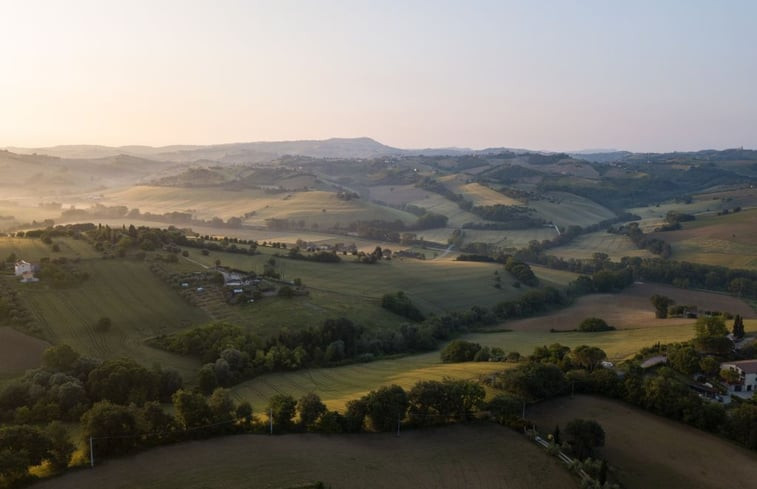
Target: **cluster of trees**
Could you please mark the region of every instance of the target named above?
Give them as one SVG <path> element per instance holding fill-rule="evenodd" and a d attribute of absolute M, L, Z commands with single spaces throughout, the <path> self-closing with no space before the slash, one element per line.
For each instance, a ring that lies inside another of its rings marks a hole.
<path fill-rule="evenodd" d="M 458 339 L 449 342 L 441 351 L 440 356 L 443 363 L 456 363 L 472 361 L 476 362 L 497 361 L 519 362 L 521 356 L 517 351 L 506 354 L 502 348 L 496 347 L 481 346 L 480 344 Z"/>
<path fill-rule="evenodd" d="M 608 325 L 606 321 L 603 319 L 595 317 L 590 317 L 585 319 L 580 323 L 578 327 L 578 331 L 583 332 L 596 332 L 616 330 L 613 326 Z"/>
<path fill-rule="evenodd" d="M 655 229 L 655 232 L 663 232 L 677 230 L 681 228 L 681 223 L 695 220 L 697 218 L 691 214 L 681 213 L 677 211 L 670 210 L 666 215 L 665 219 L 666 223 L 663 225 Z"/>
<path fill-rule="evenodd" d="M 532 269 L 528 264 L 512 255 L 506 254 L 500 252 L 491 254 L 467 253 L 462 254 L 456 257 L 456 261 L 470 261 L 496 263 L 500 263 L 504 265 L 505 269 L 521 283 L 531 286 L 537 286 L 539 282 Z"/>
<path fill-rule="evenodd" d="M 608 232 L 615 232 L 626 235 L 639 249 L 645 249 L 654 254 L 659 255 L 663 258 L 668 258 L 672 255 L 672 250 L 669 244 L 663 240 L 658 238 L 650 238 L 642 231 L 638 224 L 638 223 L 633 222 L 614 230 L 608 230 Z"/>
<path fill-rule="evenodd" d="M 548 310 L 549 308 L 558 306 L 564 303 L 564 298 L 560 292 L 556 289 L 548 286 L 541 289 L 535 289 L 527 291 L 517 299 L 501 301 L 491 309 L 497 319 L 508 319 L 526 317 Z"/>
<path fill-rule="evenodd" d="M 309 261 L 324 263 L 338 263 L 342 261 L 340 257 L 333 251 L 319 251 L 308 254 L 303 254 L 298 247 L 295 247 L 290 249 L 287 255 L 275 255 L 278 256 L 282 256 L 291 259 Z"/>
<path fill-rule="evenodd" d="M 36 466 L 46 461 L 52 469 L 57 472 L 66 468 L 75 449 L 64 426 L 56 421 L 43 428 L 27 425 L 10 425 L 0 427 L 0 487 L 17 487 L 22 483 L 30 481 L 34 478 L 28 472 L 29 467 Z"/>
<path fill-rule="evenodd" d="M 594 254 L 598 256 L 590 260 L 566 259 L 533 251 L 530 246 L 513 253 L 516 258 L 560 270 L 566 270 L 581 274 L 592 274 L 593 288 L 580 293 L 607 292 L 621 289 L 637 280 L 669 284 L 684 288 L 698 288 L 728 292 L 737 296 L 747 298 L 757 298 L 757 272 L 751 270 L 735 269 L 720 266 L 700 264 L 659 258 L 625 257 L 616 262 L 610 261 L 605 254 Z M 583 279 L 582 285 L 588 285 L 587 280 Z"/>
<path fill-rule="evenodd" d="M 386 294 L 382 297 L 381 304 L 383 308 L 414 321 L 423 321 L 425 318 L 421 311 L 414 305 L 409 297 L 403 292 L 403 291 L 399 291 L 394 294 Z"/>
<path fill-rule="evenodd" d="M 507 392 L 497 400 L 499 407 L 492 413 L 500 422 L 522 426 L 517 416 L 520 401 L 531 402 L 565 394 L 570 391 L 600 394 L 620 399 L 660 415 L 684 422 L 700 429 L 724 435 L 752 449 L 757 449 L 757 404 L 749 401 L 735 402 L 727 409 L 721 404 L 702 399 L 685 378 L 698 372 L 717 378 L 720 362 L 717 355 L 700 342 L 702 338 L 722 337 L 724 329 L 710 321 L 702 321 L 697 326 L 697 337 L 691 343 L 664 347 L 669 356 L 669 366 L 645 370 L 639 366 L 645 354 L 660 352 L 660 346 L 640 353 L 622 377 L 611 369 L 601 368 L 606 353 L 596 347 L 580 346 L 574 349 L 558 344 L 537 348 L 529 358 L 529 362 L 486 378 L 484 383 Z"/>
<path fill-rule="evenodd" d="M 103 362 L 81 356 L 66 344 L 48 348 L 43 354 L 43 367 L 28 371 L 23 378 L 8 385 L 0 394 L 0 420 L 21 424 L 28 423 L 41 423 L 53 420 L 76 421 L 96 402 L 104 400 L 119 404 L 143 404 L 149 401 L 167 401 L 175 391 L 182 387 L 182 379 L 176 371 L 157 367 L 148 370 L 130 359 L 114 359 Z"/>
<path fill-rule="evenodd" d="M 320 326 L 297 331 L 281 330 L 279 334 L 264 341 L 235 325 L 224 323 L 213 323 L 168 336 L 163 335 L 150 340 L 153 346 L 176 353 L 198 357 L 204 363 L 199 373 L 202 390 L 208 393 L 217 386 L 229 386 L 247 378 L 267 372 L 336 365 L 358 361 L 370 361 L 385 355 L 435 350 L 440 341 L 446 341 L 476 326 L 495 324 L 498 316 L 485 308 L 473 306 L 470 310 L 430 316 L 420 322 L 403 324 L 396 330 L 367 330 L 344 318 L 327 320 Z M 527 310 L 537 311 L 546 297 L 541 289 L 527 292 L 524 304 L 515 303 L 508 305 L 523 314 Z M 559 291 L 549 289 L 548 297 Z"/>
<path fill-rule="evenodd" d="M 605 229 L 615 224 L 632 221 L 637 221 L 641 219 L 641 216 L 626 212 L 620 212 L 616 217 L 603 220 L 597 223 L 583 227 L 576 225 L 570 225 L 563 229 L 561 233 L 551 239 L 539 241 L 530 241 L 528 248 L 531 253 L 541 253 L 549 249 L 565 245 L 571 242 L 580 235 L 591 233 Z"/>
<path fill-rule="evenodd" d="M 490 224 L 470 223 L 463 224 L 463 228 L 472 229 L 499 229 L 503 230 L 512 229 L 524 229 L 542 226 L 546 222 L 544 219 L 534 216 L 534 210 L 528 207 L 497 204 L 496 205 L 480 206 L 474 206 L 469 209 L 470 211 L 483 219 L 498 222 L 494 225 Z"/>
<path fill-rule="evenodd" d="M 371 431 L 393 431 L 399 429 L 400 424 L 407 426 L 430 426 L 471 419 L 473 413 L 484 405 L 485 391 L 479 383 L 468 380 L 445 379 L 441 381 L 419 381 L 408 391 L 397 385 L 386 386 L 371 391 L 363 397 L 346 402 L 345 413 L 329 411 L 316 394 L 308 393 L 297 401 L 290 395 L 280 394 L 275 396 L 269 401 L 268 411 L 272 415 L 274 431 L 312 431 L 329 433 Z"/>

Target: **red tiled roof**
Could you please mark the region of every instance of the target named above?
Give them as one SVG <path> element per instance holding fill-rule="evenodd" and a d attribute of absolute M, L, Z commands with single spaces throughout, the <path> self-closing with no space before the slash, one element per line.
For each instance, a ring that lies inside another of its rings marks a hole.
<path fill-rule="evenodd" d="M 743 371 L 747 374 L 753 374 L 757 373 L 757 358 L 752 360 L 747 360 L 730 362 L 726 362 L 722 365 L 732 365 L 737 367 Z"/>

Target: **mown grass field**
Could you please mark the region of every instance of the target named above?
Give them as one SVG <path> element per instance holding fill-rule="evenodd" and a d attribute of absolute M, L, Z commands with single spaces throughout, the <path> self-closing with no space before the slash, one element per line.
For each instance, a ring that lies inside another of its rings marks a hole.
<path fill-rule="evenodd" d="M 548 254 L 568 259 L 572 258 L 577 259 L 591 259 L 594 253 L 606 253 L 613 261 L 617 261 L 623 257 L 629 256 L 654 257 L 652 253 L 644 249 L 637 248 L 630 240 L 627 236 L 600 231 L 598 232 L 581 235 L 576 238 L 569 244 L 548 250 Z"/>
<path fill-rule="evenodd" d="M 68 258 L 94 258 L 100 255 L 90 245 L 83 241 L 70 239 L 54 239 L 53 243 L 58 244 L 60 248 L 60 252 L 52 252 L 52 246 L 44 243 L 39 239 L 33 239 L 6 237 L 0 237 L 0 260 L 4 261 L 12 253 L 16 255 L 17 259 L 38 263 L 41 258 L 46 257 L 53 258 L 57 256 L 64 256 Z M 3 264 L 8 270 L 12 270 L 12 263 Z"/>
<path fill-rule="evenodd" d="M 568 330 L 576 328 L 582 320 L 591 317 L 600 317 L 613 326 L 620 329 L 652 328 L 656 331 L 683 324 L 693 324 L 693 319 L 677 318 L 656 319 L 649 297 L 655 294 L 663 295 L 674 299 L 677 304 L 697 306 L 701 310 L 712 310 L 741 315 L 745 318 L 755 318 L 757 315 L 750 305 L 738 298 L 719 293 L 682 289 L 660 284 L 636 284 L 617 294 L 594 294 L 578 298 L 571 306 L 545 315 L 506 322 L 505 327 L 520 331 L 548 331 L 553 328 L 557 330 Z"/>
<path fill-rule="evenodd" d="M 540 241 L 554 238 L 557 234 L 554 227 L 543 227 L 521 230 L 502 230 L 498 231 L 490 230 L 486 230 L 464 229 L 464 239 L 465 243 L 479 242 L 492 244 L 498 247 L 515 249 L 527 247 L 529 242 L 532 240 Z M 419 234 L 428 240 L 436 242 L 446 242 L 453 230 L 446 228 L 442 229 L 426 230 Z"/>
<path fill-rule="evenodd" d="M 467 309 L 473 305 L 490 306 L 500 301 L 521 295 L 528 288 L 518 288 L 511 286 L 515 281 L 498 264 L 471 262 L 459 262 L 451 259 L 433 260 L 420 260 L 405 258 L 398 258 L 373 265 L 354 263 L 354 257 L 344 255 L 342 263 L 325 264 L 276 258 L 276 271 L 283 274 L 285 279 L 301 278 L 304 285 L 311 289 L 311 302 L 317 306 L 328 308 L 332 306 L 329 302 L 340 300 L 347 305 L 362 307 L 359 301 L 375 305 L 385 293 L 401 290 L 408 294 L 416 305 L 426 312 L 440 312 Z M 207 257 L 191 250 L 190 258 L 207 266 L 212 266 L 217 258 L 223 265 L 262 273 L 265 262 L 269 260 L 274 252 L 287 254 L 287 250 L 260 247 L 261 254 L 254 256 L 212 252 Z M 534 267 L 534 272 L 545 283 L 561 288 L 575 278 L 575 274 Z M 501 289 L 494 288 L 494 271 L 504 274 Z"/>
<path fill-rule="evenodd" d="M 138 207 L 143 212 L 162 213 L 175 211 L 189 212 L 201 219 L 238 217 L 253 211 L 254 215 L 244 222 L 251 225 L 265 225 L 265 220 L 271 218 L 295 220 L 303 220 L 309 229 L 314 223 L 321 227 L 330 227 L 337 223 L 344 225 L 354 221 L 379 219 L 390 221 L 399 220 L 410 223 L 417 218 L 411 214 L 358 199 L 347 201 L 338 199 L 335 192 L 314 191 L 302 192 L 288 192 L 272 194 L 259 190 L 232 191 L 214 188 L 188 188 L 145 186 L 137 186 L 107 194 L 105 203 Z"/>
<path fill-rule="evenodd" d="M 52 240 L 62 248 L 60 252 L 52 253 L 50 247 L 38 239 L 0 238 L 0 257 L 11 253 L 37 264 L 40 258 L 61 256 L 80 259 L 74 266 L 80 271 L 89 274 L 89 279 L 80 284 L 62 288 L 54 288 L 43 279 L 36 283 L 22 284 L 14 276 L 7 274 L 0 279 L 18 292 L 22 305 L 30 312 L 36 326 L 46 340 L 54 344 L 66 343 L 84 355 L 100 358 L 130 357 L 148 366 L 157 363 L 176 368 L 191 379 L 196 373 L 197 364 L 194 360 L 163 352 L 146 346 L 144 340 L 155 335 L 172 332 L 210 319 L 200 308 L 190 306 L 173 290 L 158 279 L 149 269 L 149 263 L 129 259 L 103 260 L 91 246 L 82 240 L 59 238 Z M 39 364 L 41 343 L 31 338 L 12 336 L 20 354 L 27 362 L 14 371 L 35 367 Z M 107 331 L 96 331 L 94 325 L 102 317 L 109 317 L 113 323 Z M 0 368 L 7 373 L 10 369 Z"/>
<path fill-rule="evenodd" d="M 442 489 L 475 488 L 522 489 L 539 488 L 569 489 L 579 487 L 567 470 L 520 434 L 488 422 L 424 430 L 404 431 L 399 438 L 393 434 L 323 435 L 307 434 L 274 436 L 244 435 L 192 442 L 157 448 L 132 456 L 107 461 L 93 470 L 83 469 L 33 485 L 35 489 L 61 489 L 91 487 L 159 489 L 204 489 L 214 487 L 233 489 L 261 488 L 284 489 L 319 480 L 332 488 L 414 488 Z"/>
<path fill-rule="evenodd" d="M 347 401 L 361 397 L 370 391 L 384 385 L 397 384 L 408 390 L 419 380 L 440 380 L 446 377 L 461 379 L 474 379 L 483 374 L 490 373 L 511 367 L 513 364 L 490 362 L 443 364 L 440 360 L 440 355 L 437 351 L 397 358 L 330 368 L 321 368 L 290 372 L 267 374 L 237 385 L 232 390 L 235 399 L 249 401 L 257 412 L 264 410 L 270 398 L 277 394 L 288 394 L 298 398 L 309 392 L 317 392 L 330 409 L 343 410 Z"/>
<path fill-rule="evenodd" d="M 701 263 L 725 266 L 734 268 L 757 269 L 757 209 L 751 209 L 722 216 L 711 214 L 697 217 L 695 221 L 683 223 L 683 229 L 679 230 L 655 234 L 655 236 L 665 240 L 671 244 L 673 252 L 672 259 Z"/>
<path fill-rule="evenodd" d="M 347 401 L 358 398 L 371 390 L 384 385 L 397 384 L 410 389 L 418 380 L 441 379 L 445 377 L 469 379 L 482 375 L 512 367 L 517 364 L 494 362 L 474 362 L 447 364 L 441 362 L 439 351 L 346 366 L 269 374 L 258 377 L 235 386 L 232 393 L 239 400 L 248 400 L 257 411 L 264 409 L 271 396 L 281 393 L 293 395 L 297 398 L 308 392 L 317 392 L 331 409 L 342 409 Z M 556 343 L 574 347 L 584 344 L 596 346 L 604 350 L 611 361 L 618 361 L 633 355 L 641 349 L 659 342 L 670 343 L 690 340 L 694 335 L 693 322 L 678 324 L 662 328 L 650 328 L 628 329 L 599 333 L 552 333 L 542 330 L 478 333 L 466 334 L 463 339 L 491 347 L 500 347 L 506 352 L 518 352 L 523 356 L 531 354 L 536 347 Z M 747 331 L 757 330 L 757 321 L 746 323 Z"/>
<path fill-rule="evenodd" d="M 593 201 L 576 195 L 564 192 L 547 192 L 544 199 L 531 201 L 526 206 L 533 208 L 546 220 L 554 223 L 561 227 L 571 225 L 587 226 L 616 216 L 612 211 Z"/>
<path fill-rule="evenodd" d="M 543 432 L 551 432 L 557 423 L 562 427 L 574 418 L 594 419 L 601 424 L 606 434 L 605 447 L 601 450 L 611 466 L 616 467 L 619 480 L 628 489 L 664 488 L 677 489 L 749 489 L 754 487 L 757 480 L 757 454 L 713 435 L 676 422 L 665 419 L 616 401 L 590 396 L 577 396 L 573 398 L 559 398 L 530 407 L 526 416 L 536 422 Z"/>
<path fill-rule="evenodd" d="M 102 358 L 130 357 L 145 365 L 156 363 L 177 368 L 182 374 L 194 376 L 198 363 L 188 358 L 166 353 L 144 345 L 144 340 L 155 335 L 168 333 L 209 320 L 203 311 L 186 303 L 173 291 L 150 272 L 146 263 L 122 260 L 115 261 L 95 259 L 81 262 L 78 267 L 90 274 L 89 280 L 78 286 L 61 289 L 51 288 L 42 281 L 35 284 L 25 284 L 23 300 L 42 328 L 46 337 L 55 344 L 66 343 L 84 355 Z M 112 321 L 111 327 L 105 332 L 96 331 L 94 327 L 100 317 L 109 317 Z"/>

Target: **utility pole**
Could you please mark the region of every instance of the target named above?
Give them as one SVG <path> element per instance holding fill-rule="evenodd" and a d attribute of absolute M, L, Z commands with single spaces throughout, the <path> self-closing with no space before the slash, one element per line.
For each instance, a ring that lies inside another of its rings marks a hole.
<path fill-rule="evenodd" d="M 396 436 L 399 437 L 400 435 L 401 418 L 398 415 L 397 427 L 397 431 Z"/>
<path fill-rule="evenodd" d="M 91 436 L 89 437 L 90 451 L 90 458 L 91 468 L 94 468 L 94 461 L 93 442 L 93 437 Z"/>
<path fill-rule="evenodd" d="M 522 419 L 525 419 L 526 415 L 526 402 L 524 399 L 522 402 Z"/>
<path fill-rule="evenodd" d="M 270 435 L 274 434 L 273 433 L 273 424 L 272 407 L 269 411 L 269 419 Z"/>

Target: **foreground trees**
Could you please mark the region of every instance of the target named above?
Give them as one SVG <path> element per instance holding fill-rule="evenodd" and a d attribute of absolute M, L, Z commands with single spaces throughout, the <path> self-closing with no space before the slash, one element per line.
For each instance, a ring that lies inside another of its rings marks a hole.
<path fill-rule="evenodd" d="M 582 460 L 594 455 L 595 449 L 604 446 L 605 440 L 605 433 L 600 424 L 593 420 L 575 419 L 566 425 L 563 432 L 565 441 L 570 447 L 570 451 L 578 458 Z"/>

